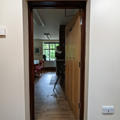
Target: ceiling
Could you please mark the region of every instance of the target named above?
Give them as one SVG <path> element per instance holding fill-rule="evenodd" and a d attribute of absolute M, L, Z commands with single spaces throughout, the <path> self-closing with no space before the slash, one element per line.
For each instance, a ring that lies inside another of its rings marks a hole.
<path fill-rule="evenodd" d="M 79 9 L 65 9 L 67 10 L 63 9 L 35 9 L 33 10 L 34 24 L 34 39 L 47 40 L 48 40 L 48 38 L 45 34 L 44 36 L 44 33 L 48 33 L 50 34 L 49 36 L 49 40 L 59 40 L 59 26 L 62 25 L 66 25 L 72 18 L 78 10 Z"/>

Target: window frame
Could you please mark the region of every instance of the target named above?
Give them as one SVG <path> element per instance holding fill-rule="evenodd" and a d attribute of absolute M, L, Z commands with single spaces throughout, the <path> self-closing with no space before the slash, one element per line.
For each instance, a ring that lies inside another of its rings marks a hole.
<path fill-rule="evenodd" d="M 56 50 L 56 44 L 59 44 L 59 42 L 43 42 L 43 46 L 42 44 L 43 48 L 43 53 L 44 55 L 44 50 L 48 50 L 49 52 L 49 59 L 50 60 L 46 59 L 46 61 L 55 61 L 56 60 L 51 60 L 51 55 L 50 51 L 52 50 Z M 50 48 L 51 43 L 52 44 L 55 44 L 55 48 Z M 44 48 L 44 44 L 48 44 L 48 48 Z M 47 58 L 47 56 L 45 57 Z"/>

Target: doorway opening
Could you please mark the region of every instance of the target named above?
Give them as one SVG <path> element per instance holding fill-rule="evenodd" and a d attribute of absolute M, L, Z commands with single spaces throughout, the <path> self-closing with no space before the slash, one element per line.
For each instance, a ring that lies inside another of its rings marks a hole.
<path fill-rule="evenodd" d="M 29 2 L 29 51 L 30 59 L 29 57 L 30 69 L 30 110 L 31 120 L 58 120 L 56 119 L 65 120 L 83 120 L 84 116 L 84 82 L 85 60 L 85 2 L 77 2 L 73 4 L 70 2 Z"/>

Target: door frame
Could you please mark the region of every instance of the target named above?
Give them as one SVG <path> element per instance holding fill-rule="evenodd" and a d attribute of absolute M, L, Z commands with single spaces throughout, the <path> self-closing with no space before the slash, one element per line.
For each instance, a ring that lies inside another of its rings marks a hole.
<path fill-rule="evenodd" d="M 52 1 L 46 1 L 42 0 L 44 1 L 28 1 L 28 15 L 29 31 L 29 80 L 30 102 L 30 120 L 34 120 L 34 66 L 33 59 L 34 61 L 33 44 L 33 9 L 41 8 L 45 8 L 60 9 L 70 8 L 73 9 L 82 9 L 82 15 L 81 38 L 81 55 L 80 68 L 81 70 L 80 75 L 81 73 L 80 80 L 80 105 L 79 103 L 80 111 L 80 120 L 84 120 L 84 105 L 85 89 L 85 53 L 86 37 L 86 33 L 85 35 L 86 27 L 86 2 L 84 1 Z"/>

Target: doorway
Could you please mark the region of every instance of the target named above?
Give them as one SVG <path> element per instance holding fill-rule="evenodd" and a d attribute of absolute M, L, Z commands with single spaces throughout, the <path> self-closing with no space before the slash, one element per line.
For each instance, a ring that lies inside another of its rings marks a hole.
<path fill-rule="evenodd" d="M 34 49 L 34 36 L 33 32 L 34 26 L 33 27 L 34 19 L 33 20 L 34 16 L 33 12 L 34 14 L 34 9 L 46 8 L 48 9 L 55 8 L 59 9 L 63 9 L 65 10 L 65 14 L 67 13 L 66 10 L 67 9 L 80 9 L 81 19 L 81 49 L 80 53 L 82 57 L 79 63 L 80 71 L 79 70 L 80 78 L 80 94 L 79 92 L 80 101 L 77 107 L 79 107 L 80 110 L 79 111 L 80 120 L 83 120 L 84 112 L 84 80 L 85 62 L 85 2 L 29 2 L 29 49 L 30 47 L 29 52 L 30 56 L 29 61 L 30 65 L 30 104 L 31 120 L 34 120 L 35 116 L 35 108 L 34 104 L 35 100 L 35 85 L 34 87 L 35 82 L 34 80 L 35 74 L 35 65 L 34 65 L 37 60 L 37 58 L 35 62 L 34 52 L 36 52 L 36 54 L 39 50 L 38 48 Z M 44 52 L 45 58 L 46 56 L 47 62 L 55 58 L 53 57 L 50 58 L 51 51 L 45 48 L 41 50 L 45 51 Z M 49 46 L 50 49 L 51 44 L 54 44 L 47 41 L 43 43 L 43 46 Z M 45 35 L 48 40 L 49 38 L 49 33 L 47 32 L 43 34 Z M 46 69 L 43 69 L 44 73 L 42 74 L 44 74 L 41 78 L 46 74 L 46 75 L 49 73 L 46 73 Z M 65 85 L 61 87 L 63 87 L 63 92 L 65 89 Z M 53 43 L 57 45 L 56 41 Z M 71 27 L 69 31 L 72 31 Z M 41 92 L 42 94 L 42 91 Z"/>

